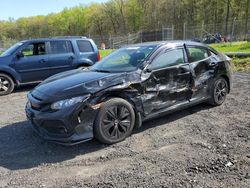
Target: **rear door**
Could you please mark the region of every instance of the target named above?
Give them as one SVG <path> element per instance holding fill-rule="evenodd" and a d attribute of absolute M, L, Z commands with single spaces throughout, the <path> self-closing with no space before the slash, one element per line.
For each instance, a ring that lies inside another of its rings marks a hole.
<path fill-rule="evenodd" d="M 50 41 L 49 44 L 49 59 L 50 71 L 50 75 L 52 75 L 65 71 L 73 69 L 73 65 L 75 61 L 77 61 L 75 53 L 73 50 L 72 44 L 71 41 L 67 40 L 56 40 L 54 41 Z"/>
<path fill-rule="evenodd" d="M 192 90 L 193 94 L 191 100 L 199 100 L 207 98 L 209 94 L 209 85 L 210 81 L 212 81 L 214 76 L 214 72 L 216 68 L 217 64 L 215 60 L 212 57 L 213 54 L 207 48 L 199 46 L 186 46 L 187 53 L 190 65 L 191 73 L 192 71 Z"/>
<path fill-rule="evenodd" d="M 45 42 L 30 42 L 32 43 L 28 43 L 22 48 L 21 49 L 21 54 L 23 54 L 23 57 L 16 57 L 14 66 L 16 71 L 20 74 L 22 83 L 32 82 L 41 81 L 48 77 L 50 68 L 48 61 L 47 47 L 47 43 Z"/>
<path fill-rule="evenodd" d="M 190 85 L 191 81 L 191 74 L 189 64 L 185 56 L 184 48 L 178 48 L 174 49 L 167 49 L 162 51 L 152 62 L 148 67 L 151 73 L 146 73 L 141 77 L 149 77 L 143 82 L 144 90 L 144 94 L 142 97 L 144 107 L 144 111 L 146 115 L 164 110 L 171 106 L 183 103 L 187 103 L 191 96 L 191 89 Z"/>

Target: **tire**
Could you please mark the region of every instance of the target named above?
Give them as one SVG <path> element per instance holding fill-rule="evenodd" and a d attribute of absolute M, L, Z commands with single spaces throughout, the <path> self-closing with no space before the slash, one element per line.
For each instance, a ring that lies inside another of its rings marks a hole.
<path fill-rule="evenodd" d="M 217 79 L 216 79 L 213 84 L 212 86 L 211 93 L 211 98 L 209 102 L 211 105 L 215 106 L 219 106 L 223 104 L 226 99 L 226 95 L 227 95 L 229 90 L 227 81 L 222 77 L 221 77 Z"/>
<path fill-rule="evenodd" d="M 14 89 L 14 82 L 12 78 L 5 74 L 0 74 L 0 96 L 6 95 L 11 93 Z"/>
<path fill-rule="evenodd" d="M 119 98 L 112 98 L 104 103 L 104 104 L 99 111 L 94 124 L 94 135 L 96 139 L 103 143 L 108 144 L 112 144 L 120 142 L 129 136 L 130 136 L 133 130 L 135 123 L 135 113 L 131 104 L 127 101 L 123 99 Z"/>
<path fill-rule="evenodd" d="M 88 65 L 81 65 L 76 68 L 80 69 L 85 69 L 89 67 Z"/>

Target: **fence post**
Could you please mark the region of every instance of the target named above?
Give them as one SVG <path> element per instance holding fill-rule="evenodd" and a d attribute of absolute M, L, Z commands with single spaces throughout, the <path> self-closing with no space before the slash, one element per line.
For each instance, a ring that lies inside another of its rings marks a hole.
<path fill-rule="evenodd" d="M 162 25 L 162 42 L 164 39 L 164 27 Z"/>
<path fill-rule="evenodd" d="M 110 33 L 109 35 L 109 48 L 113 47 L 112 46 L 112 42 L 111 41 L 112 37 Z"/>
<path fill-rule="evenodd" d="M 140 35 L 141 44 L 143 41 L 143 37 L 142 39 L 143 35 L 143 32 L 141 30 Z"/>
<path fill-rule="evenodd" d="M 235 27 L 236 17 L 234 17 L 232 29 L 231 36 L 231 43 L 233 40 Z"/>
<path fill-rule="evenodd" d="M 203 34 L 205 29 L 204 26 L 204 19 L 202 22 L 202 29 L 201 36 L 200 37 L 202 41 L 203 38 Z"/>
<path fill-rule="evenodd" d="M 172 24 L 172 40 L 174 40 L 174 24 Z"/>
<path fill-rule="evenodd" d="M 187 39 L 186 38 L 186 21 L 183 26 L 183 40 Z"/>

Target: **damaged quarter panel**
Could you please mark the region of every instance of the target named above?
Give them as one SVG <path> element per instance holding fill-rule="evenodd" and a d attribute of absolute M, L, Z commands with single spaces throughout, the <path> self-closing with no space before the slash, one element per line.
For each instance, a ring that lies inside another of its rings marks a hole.
<path fill-rule="evenodd" d="M 226 65 L 228 60 L 227 56 L 218 53 L 203 46 L 185 46 L 190 64 L 190 68 L 192 73 L 192 101 L 198 100 L 202 100 L 208 98 L 210 94 L 210 87 L 212 82 L 218 77 L 222 76 L 226 76 L 227 77 L 228 72 L 231 72 L 229 66 L 227 69 Z"/>

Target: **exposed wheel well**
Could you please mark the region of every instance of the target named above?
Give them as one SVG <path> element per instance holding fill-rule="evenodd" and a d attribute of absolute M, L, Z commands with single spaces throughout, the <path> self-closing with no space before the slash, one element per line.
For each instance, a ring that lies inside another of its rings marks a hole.
<path fill-rule="evenodd" d="M 9 73 L 4 71 L 0 71 L 0 74 L 4 74 L 10 77 L 13 81 L 15 85 L 18 85 L 18 83 L 14 77 Z"/>

